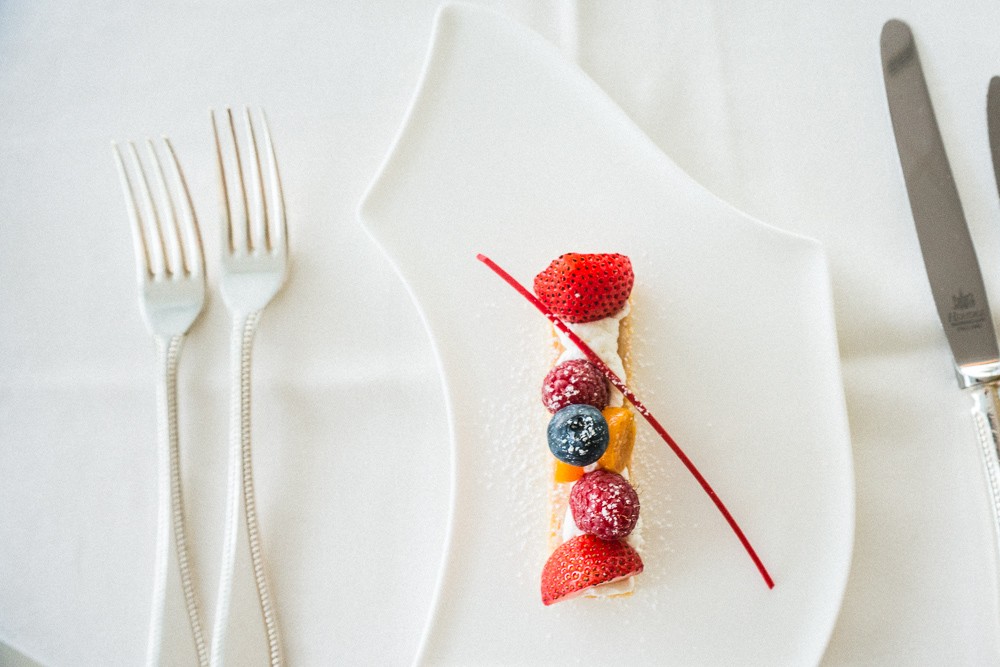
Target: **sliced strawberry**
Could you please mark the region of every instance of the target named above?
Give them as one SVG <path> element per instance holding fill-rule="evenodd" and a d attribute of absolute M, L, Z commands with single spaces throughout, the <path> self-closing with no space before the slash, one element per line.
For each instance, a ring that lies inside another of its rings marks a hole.
<path fill-rule="evenodd" d="M 542 601 L 546 606 L 569 597 L 591 587 L 641 573 L 643 569 L 641 557 L 632 547 L 622 541 L 607 541 L 588 534 L 573 537 L 558 547 L 550 556 L 543 569 L 541 580 Z"/>
<path fill-rule="evenodd" d="M 556 259 L 534 279 L 534 291 L 539 300 L 559 317 L 569 322 L 580 323 L 594 321 L 613 315 L 622 309 L 627 301 L 634 283 L 634 276 L 630 260 L 627 256 L 619 254 L 588 254 L 568 253 Z"/>

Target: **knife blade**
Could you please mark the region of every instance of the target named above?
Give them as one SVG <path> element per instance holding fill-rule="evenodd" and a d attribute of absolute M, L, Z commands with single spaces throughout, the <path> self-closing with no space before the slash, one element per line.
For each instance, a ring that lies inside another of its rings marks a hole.
<path fill-rule="evenodd" d="M 960 386 L 971 393 L 981 457 L 993 512 L 997 552 L 1000 556 L 1000 401 L 1000 361 L 996 336 L 979 265 L 932 105 L 912 32 L 904 22 L 893 19 L 884 24 L 881 35 L 881 53 L 887 100 L 906 188 L 926 271 L 940 320 L 951 349 Z M 997 150 L 994 144 L 994 162 L 996 166 Z M 995 133 L 991 126 L 991 141 Z"/>
<path fill-rule="evenodd" d="M 988 133 L 995 176 L 998 187 L 998 193 L 1000 193 L 1000 76 L 994 76 L 990 82 L 987 97 L 987 113 Z"/>
<path fill-rule="evenodd" d="M 883 70 L 892 124 L 917 233 L 933 297 L 959 372 L 973 382 L 985 374 L 997 374 L 995 369 L 983 371 L 997 365 L 1000 354 L 978 262 L 933 109 L 912 33 L 903 21 L 893 20 L 885 23 L 881 39 Z"/>

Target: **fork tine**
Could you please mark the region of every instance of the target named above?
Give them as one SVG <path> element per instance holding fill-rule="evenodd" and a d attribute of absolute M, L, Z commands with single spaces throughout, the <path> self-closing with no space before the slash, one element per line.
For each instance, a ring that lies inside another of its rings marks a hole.
<path fill-rule="evenodd" d="M 229 185 L 226 172 L 224 154 L 219 127 L 214 109 L 211 109 L 210 115 L 215 145 L 220 191 L 221 204 L 225 218 L 225 223 L 224 227 L 226 246 L 229 252 L 234 252 L 239 248 L 246 250 L 246 235 L 237 234 L 232 222 L 233 216 Z"/>
<path fill-rule="evenodd" d="M 231 142 L 234 170 L 239 186 L 239 199 L 242 208 L 243 228 L 237 236 L 247 251 L 254 249 L 253 238 L 251 234 L 248 201 L 244 176 L 244 170 L 232 110 L 227 107 L 226 111 Z"/>
<path fill-rule="evenodd" d="M 153 198 L 153 194 L 149 186 L 149 178 L 134 142 L 130 141 L 128 145 L 132 158 L 133 169 L 138 173 L 139 191 L 139 202 L 146 212 L 145 220 L 146 224 L 146 238 L 149 243 L 150 251 L 150 258 L 153 263 L 153 277 L 162 277 L 170 274 L 170 268 L 167 255 L 167 244 L 163 237 L 163 224 L 160 220 L 160 213 Z M 149 229 L 150 225 L 154 229 L 152 234 Z"/>
<path fill-rule="evenodd" d="M 147 176 L 134 143 L 129 141 L 129 151 L 132 159 L 133 169 L 137 175 L 140 204 L 147 214 L 144 218 L 146 235 L 150 254 L 153 277 L 162 277 L 168 270 L 165 257 L 165 247 L 159 215 L 151 195 Z M 150 240 L 150 226 L 154 229 L 155 233 Z"/>
<path fill-rule="evenodd" d="M 170 275 L 183 275 L 187 273 L 187 263 L 174 202 L 170 193 L 160 158 L 151 139 L 147 139 L 146 143 L 158 189 L 159 198 L 163 208 L 158 210 L 158 214 L 170 220 L 165 222 L 158 219 L 161 224 L 159 229 L 162 239 L 164 236 L 164 225 L 167 229 L 164 247 L 164 258 L 167 271 Z"/>
<path fill-rule="evenodd" d="M 119 145 L 113 142 L 112 144 L 115 160 L 123 191 L 131 229 L 138 276 L 142 280 L 151 278 L 153 274 L 148 247 L 139 210 L 131 180 L 128 175 Z"/>
<path fill-rule="evenodd" d="M 253 196 L 254 214 L 250 216 L 251 247 L 259 247 L 269 251 L 271 247 L 269 235 L 268 210 L 262 173 L 260 156 L 253 122 L 249 107 L 244 107 L 244 118 L 250 157 L 248 168 Z"/>
<path fill-rule="evenodd" d="M 187 182 L 182 170 L 172 143 L 165 135 L 162 139 L 171 159 L 172 171 L 177 191 L 177 197 L 181 205 L 183 233 L 181 237 L 187 244 L 188 249 L 186 255 L 188 259 L 184 267 L 185 271 L 194 275 L 203 274 L 205 269 L 204 261 L 204 249 L 201 234 Z"/>
<path fill-rule="evenodd" d="M 260 114 L 262 121 L 264 142 L 269 168 L 271 191 L 270 199 L 273 207 L 273 213 L 270 217 L 273 232 L 268 232 L 269 245 L 267 250 L 284 249 L 286 245 L 287 233 L 287 223 L 283 190 L 276 157 L 267 119 L 265 112 L 261 109 Z"/>

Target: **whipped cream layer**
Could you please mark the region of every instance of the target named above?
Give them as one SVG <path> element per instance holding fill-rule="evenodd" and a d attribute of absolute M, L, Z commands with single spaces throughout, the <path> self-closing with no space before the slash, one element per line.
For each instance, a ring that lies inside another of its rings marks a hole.
<path fill-rule="evenodd" d="M 630 305 L 627 303 L 620 311 L 612 316 L 591 322 L 583 323 L 566 323 L 569 329 L 582 339 L 621 380 L 626 379 L 623 361 L 619 353 L 620 322 L 630 313 Z M 586 359 L 586 355 L 559 329 L 555 329 L 558 339 L 564 350 L 557 360 L 556 365 L 571 359 Z M 620 391 L 609 384 L 609 405 L 619 407 L 623 405 L 624 399 Z"/>

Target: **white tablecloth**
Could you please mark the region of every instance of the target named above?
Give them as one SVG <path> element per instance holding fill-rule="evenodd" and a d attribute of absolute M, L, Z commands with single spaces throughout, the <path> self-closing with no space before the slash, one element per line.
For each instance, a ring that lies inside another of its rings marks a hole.
<path fill-rule="evenodd" d="M 285 290 L 266 312 L 255 349 L 255 459 L 260 516 L 290 664 L 406 664 L 412 659 L 428 612 L 444 540 L 448 482 L 447 422 L 430 344 L 405 289 L 356 221 L 354 209 L 389 147 L 417 83 L 438 2 L 145 2 L 9 1 L 0 5 L 0 589 L 0 640 L 51 666 L 137 664 L 144 654 L 154 539 L 155 496 L 154 352 L 137 307 L 131 243 L 109 142 L 169 134 L 186 169 L 205 231 L 210 273 L 219 250 L 208 107 L 265 106 L 278 145 L 290 214 L 293 271 Z M 985 95 L 989 77 L 1000 72 L 1000 5 L 979 0 L 959 8 L 943 2 L 581 2 L 498 0 L 482 3 L 539 31 L 594 78 L 672 159 L 717 195 L 759 219 L 823 241 L 829 255 L 856 470 L 857 528 L 853 565 L 842 610 L 824 660 L 826 664 L 1000 664 L 995 545 L 967 399 L 957 388 L 925 279 L 885 107 L 878 48 L 879 29 L 887 18 L 902 17 L 913 27 L 992 302 L 1000 304 L 1000 212 L 986 138 Z M 181 367 L 183 470 L 194 557 L 204 600 L 213 600 L 221 541 L 228 404 L 228 316 L 217 292 L 188 339 Z"/>

